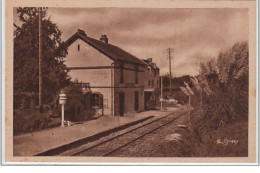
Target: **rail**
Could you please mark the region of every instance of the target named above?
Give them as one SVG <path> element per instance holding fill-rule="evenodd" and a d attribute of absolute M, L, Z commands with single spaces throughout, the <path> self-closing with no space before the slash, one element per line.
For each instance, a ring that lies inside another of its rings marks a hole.
<path fill-rule="evenodd" d="M 155 127 L 141 134 L 136 137 L 132 138 L 126 142 L 123 142 L 123 144 L 115 148 L 111 149 L 108 150 L 110 151 L 106 151 L 99 155 L 104 156 L 108 156 L 117 151 L 139 139 L 149 134 L 166 125 L 171 123 L 177 119 L 184 114 L 188 113 L 186 111 L 182 113 L 181 113 L 176 117 L 169 119 L 171 120 L 166 119 L 175 114 L 176 113 L 172 113 L 160 118 L 153 120 L 152 121 L 142 125 L 130 130 L 118 135 L 105 140 L 98 143 L 75 152 L 69 155 L 74 156 L 76 156 L 89 151 L 96 149 L 96 148 L 101 146 L 104 144 L 111 142 L 116 139 L 118 139 L 121 137 L 123 137 L 131 133 L 140 129 L 144 129 L 150 125 L 154 124 L 155 123 L 161 123 L 160 121 L 163 121 L 164 119 L 168 120 L 165 122 L 161 122 L 163 123 Z"/>

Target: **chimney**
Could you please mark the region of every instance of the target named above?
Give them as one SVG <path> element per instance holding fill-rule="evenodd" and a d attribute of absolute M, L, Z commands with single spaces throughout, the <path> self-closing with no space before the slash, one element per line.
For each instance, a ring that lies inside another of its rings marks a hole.
<path fill-rule="evenodd" d="M 147 61 L 152 62 L 152 58 L 147 58 Z"/>
<path fill-rule="evenodd" d="M 84 30 L 78 29 L 78 31 L 77 32 L 82 35 L 86 36 L 86 34 Z"/>
<path fill-rule="evenodd" d="M 101 41 L 105 43 L 108 43 L 108 40 L 107 35 L 101 35 L 100 40 Z"/>

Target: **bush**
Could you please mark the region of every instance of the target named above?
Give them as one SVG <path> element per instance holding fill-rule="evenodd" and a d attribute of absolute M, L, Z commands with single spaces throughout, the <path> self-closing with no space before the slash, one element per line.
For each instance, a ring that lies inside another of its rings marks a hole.
<path fill-rule="evenodd" d="M 54 119 L 49 117 L 53 114 L 52 113 L 51 111 L 45 111 L 44 113 L 40 113 L 39 109 L 35 108 L 30 108 L 21 110 L 23 109 L 14 110 L 13 127 L 14 127 L 13 131 L 14 135 L 31 132 L 48 128 L 55 127 L 60 125 L 60 118 L 56 118 Z"/>
<path fill-rule="evenodd" d="M 209 96 L 203 98 L 206 107 L 204 116 L 202 119 L 203 127 L 213 130 L 215 130 L 221 126 L 225 125 L 242 118 L 247 119 L 248 117 L 248 87 L 249 83 L 248 76 L 248 46 L 247 42 L 243 42 L 235 44 L 230 50 L 223 53 L 220 53 L 217 60 L 217 64 L 215 66 L 219 70 L 211 70 L 204 65 L 203 68 L 201 78 L 208 83 L 209 87 L 212 92 Z"/>

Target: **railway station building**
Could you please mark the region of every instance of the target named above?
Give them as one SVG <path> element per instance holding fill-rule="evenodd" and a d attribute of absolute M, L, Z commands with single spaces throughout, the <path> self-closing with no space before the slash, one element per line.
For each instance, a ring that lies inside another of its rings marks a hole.
<path fill-rule="evenodd" d="M 149 74 L 155 76 L 153 72 L 148 71 L 152 66 L 159 78 L 159 69 L 154 67 L 157 65 L 142 60 L 120 48 L 117 46 L 110 44 L 107 35 L 101 35 L 100 39 L 95 39 L 88 36 L 84 31 L 80 29 L 66 41 L 68 48 L 68 54 L 65 59 L 65 63 L 69 70 L 69 74 L 72 80 L 76 80 L 82 84 L 86 84 L 93 93 L 101 93 L 103 97 L 96 97 L 103 100 L 98 102 L 103 104 L 103 114 L 110 116 L 124 116 L 124 115 L 145 110 L 147 99 L 145 99 L 145 90 L 152 92 L 156 90 L 151 89 L 152 85 L 148 87 L 148 79 L 151 80 Z M 153 83 L 154 86 L 158 84 L 157 77 Z M 85 108 L 81 108 L 83 110 L 90 106 L 85 105 Z"/>

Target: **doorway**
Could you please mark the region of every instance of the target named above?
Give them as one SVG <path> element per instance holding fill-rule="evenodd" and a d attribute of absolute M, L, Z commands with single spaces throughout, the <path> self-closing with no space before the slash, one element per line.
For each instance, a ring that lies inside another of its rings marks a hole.
<path fill-rule="evenodd" d="M 120 92 L 119 95 L 119 114 L 120 116 L 124 116 L 124 115 L 125 109 L 124 111 L 125 107 L 125 96 L 124 92 Z"/>
<path fill-rule="evenodd" d="M 139 92 L 137 91 L 135 91 L 135 111 L 138 111 L 139 109 Z"/>
<path fill-rule="evenodd" d="M 150 98 L 150 92 L 144 92 L 145 96 L 144 102 L 145 110 L 149 109 L 148 108 L 148 102 Z"/>

